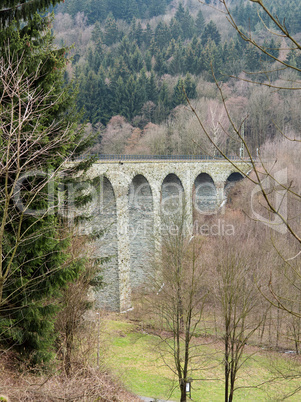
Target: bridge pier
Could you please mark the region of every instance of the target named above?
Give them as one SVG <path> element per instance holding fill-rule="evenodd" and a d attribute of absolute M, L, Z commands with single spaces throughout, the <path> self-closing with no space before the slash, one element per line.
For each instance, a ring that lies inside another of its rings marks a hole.
<path fill-rule="evenodd" d="M 116 196 L 117 216 L 117 229 L 118 251 L 119 282 L 120 302 L 120 312 L 128 310 L 131 306 L 131 296 L 130 273 L 130 249 L 129 226 L 129 218 L 128 197 L 123 190 L 122 194 Z"/>
<path fill-rule="evenodd" d="M 184 190 L 184 205 L 185 227 L 185 231 L 187 231 L 187 235 L 192 234 L 193 226 L 193 200 L 192 191 L 193 187 L 191 175 L 189 171 L 188 171 L 185 178 L 182 181 L 183 186 Z"/>
<path fill-rule="evenodd" d="M 161 256 L 161 248 L 162 240 L 161 242 L 162 237 L 161 228 L 161 189 L 157 182 L 152 182 L 151 185 L 153 197 L 153 208 L 154 226 L 153 230 L 154 242 L 154 249 L 155 247 L 154 254 L 155 252 L 154 257 L 156 266 L 160 266 Z"/>
<path fill-rule="evenodd" d="M 215 182 L 216 189 L 217 203 L 217 207 L 221 206 L 223 202 L 224 202 L 226 198 L 224 188 L 225 188 L 225 184 L 224 181 L 218 181 L 220 182 Z"/>

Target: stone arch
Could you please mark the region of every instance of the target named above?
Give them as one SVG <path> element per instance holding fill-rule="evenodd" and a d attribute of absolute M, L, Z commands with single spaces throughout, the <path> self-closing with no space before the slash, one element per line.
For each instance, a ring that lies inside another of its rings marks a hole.
<path fill-rule="evenodd" d="M 164 220 L 176 215 L 181 216 L 184 206 L 184 196 L 185 198 L 184 188 L 181 181 L 177 175 L 173 173 L 167 174 L 162 182 L 161 189 L 161 214 Z"/>
<path fill-rule="evenodd" d="M 137 174 L 132 180 L 129 187 L 128 199 L 129 217 L 129 224 L 128 233 L 130 245 L 130 281 L 132 290 L 139 288 L 146 280 L 146 269 L 154 248 L 153 230 L 154 230 L 153 197 L 151 187 L 147 179 L 142 174 Z"/>
<path fill-rule="evenodd" d="M 233 186 L 238 182 L 244 179 L 244 176 L 239 172 L 232 172 L 228 177 L 225 183 L 224 189 L 226 197 Z"/>
<path fill-rule="evenodd" d="M 214 213 L 216 211 L 218 202 L 217 195 L 217 190 L 214 182 L 211 176 L 207 173 L 201 172 L 195 179 L 193 187 L 193 211 L 194 219 L 197 219 L 198 214 L 206 215 Z"/>
<path fill-rule="evenodd" d="M 104 175 L 101 180 L 100 191 L 100 201 L 98 213 L 95 216 L 92 227 L 94 232 L 99 232 L 100 236 L 94 243 L 96 257 L 109 259 L 101 265 L 104 287 L 96 292 L 96 307 L 103 308 L 114 311 L 119 311 L 120 307 L 119 282 L 118 251 L 117 224 L 117 212 L 115 192 L 110 180 Z"/>

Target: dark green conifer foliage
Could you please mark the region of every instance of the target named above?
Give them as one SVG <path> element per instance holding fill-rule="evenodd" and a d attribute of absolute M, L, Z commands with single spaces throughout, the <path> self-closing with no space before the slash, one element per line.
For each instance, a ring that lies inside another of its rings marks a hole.
<path fill-rule="evenodd" d="M 135 51 L 130 58 L 130 62 L 131 70 L 134 72 L 138 72 L 143 68 L 144 64 L 143 58 L 141 53 L 138 47 L 137 47 Z"/>
<path fill-rule="evenodd" d="M 54 6 L 62 0 L 1 0 L 0 9 L 0 30 L 4 29 L 14 21 L 16 21 L 18 26 L 20 22 L 31 20 L 29 19 L 36 14 L 36 12 L 42 12 L 46 10 L 51 6 Z"/>
<path fill-rule="evenodd" d="M 155 42 L 157 46 L 161 49 L 163 49 L 169 43 L 170 39 L 170 34 L 169 27 L 164 23 L 160 21 L 155 31 Z"/>
<path fill-rule="evenodd" d="M 253 71 L 260 70 L 262 66 L 260 58 L 260 55 L 256 48 L 253 46 L 248 44 L 246 48 L 245 58 L 246 60 L 246 69 L 249 71 Z"/>
<path fill-rule="evenodd" d="M 170 27 L 171 37 L 176 40 L 177 40 L 181 37 L 183 37 L 183 33 L 181 25 L 174 17 L 171 21 Z"/>
<path fill-rule="evenodd" d="M 119 33 L 117 25 L 115 20 L 112 14 L 111 14 L 107 17 L 105 25 L 105 33 L 104 40 L 105 44 L 109 46 L 116 42 L 120 37 L 120 33 Z"/>
<path fill-rule="evenodd" d="M 101 26 L 99 22 L 96 22 L 93 29 L 92 34 L 92 40 L 93 40 L 95 44 L 96 50 L 98 53 L 102 53 L 103 33 L 102 35 Z"/>
<path fill-rule="evenodd" d="M 143 31 L 142 26 L 140 20 L 137 25 L 137 27 L 135 33 L 135 39 L 139 47 L 140 45 L 141 47 L 143 40 Z"/>
<path fill-rule="evenodd" d="M 179 3 L 179 5 L 175 15 L 175 19 L 182 25 L 183 21 L 184 23 L 185 15 L 185 10 L 182 3 Z"/>
<path fill-rule="evenodd" d="M 124 105 L 125 113 L 122 114 L 130 120 L 134 117 L 140 113 L 142 107 L 146 97 L 146 91 L 145 87 L 140 88 L 138 84 L 135 80 L 133 76 L 130 76 L 129 80 L 128 80 L 125 88 L 126 98 L 126 102 Z"/>
<path fill-rule="evenodd" d="M 181 104 L 186 104 L 187 102 L 184 89 L 184 82 L 182 78 L 179 78 L 179 79 L 176 86 L 175 85 L 173 96 L 173 106 L 175 107 Z"/>
<path fill-rule="evenodd" d="M 204 64 L 204 69 L 206 73 L 206 79 L 209 81 L 213 81 L 214 79 L 212 75 L 212 68 L 215 76 L 217 79 L 221 79 L 222 67 L 222 61 L 221 56 L 222 52 L 220 48 L 216 46 L 215 42 L 209 39 L 202 53 L 202 56 Z"/>
<path fill-rule="evenodd" d="M 147 90 L 147 99 L 155 103 L 157 103 L 158 97 L 158 89 L 156 84 L 155 75 L 153 71 L 152 71 L 150 76 L 148 80 L 147 81 L 146 92 Z"/>
<path fill-rule="evenodd" d="M 184 64 L 185 62 L 185 71 L 187 71 L 191 73 L 194 73 L 195 63 L 196 57 L 193 46 L 189 46 L 186 50 L 185 59 Z"/>
<path fill-rule="evenodd" d="M 149 17 L 160 15 L 164 14 L 166 10 L 166 1 L 162 0 L 151 0 L 149 6 Z"/>
<path fill-rule="evenodd" d="M 141 102 L 143 105 L 148 99 L 147 100 L 148 88 L 148 79 L 147 77 L 145 68 L 141 69 L 139 78 L 138 79 L 138 88 L 140 92 Z"/>
<path fill-rule="evenodd" d="M 112 79 L 110 86 L 111 100 L 111 109 L 114 115 L 122 114 L 124 117 L 127 112 L 125 109 L 127 100 L 125 92 L 125 85 L 122 76 L 120 76 L 116 79 Z"/>
<path fill-rule="evenodd" d="M 164 61 L 162 53 L 158 50 L 156 57 L 156 63 L 155 61 L 154 71 L 156 71 L 160 76 L 165 74 L 168 71 L 166 62 Z"/>
<path fill-rule="evenodd" d="M 184 86 L 185 92 L 187 96 L 189 99 L 193 99 L 197 97 L 196 84 L 191 75 L 189 74 L 187 74 L 184 81 Z"/>
<path fill-rule="evenodd" d="M 158 104 L 155 113 L 155 120 L 159 122 L 163 121 L 168 115 L 171 105 L 170 98 L 168 90 L 168 87 L 165 81 L 164 81 L 161 86 L 159 95 Z"/>
<path fill-rule="evenodd" d="M 150 45 L 153 35 L 153 32 L 149 23 L 147 23 L 146 29 L 143 33 L 143 40 L 147 47 Z"/>
<path fill-rule="evenodd" d="M 139 12 L 136 0 L 128 0 L 128 3 L 126 7 L 126 14 L 122 17 L 125 18 L 129 23 L 133 17 L 137 17 L 139 16 Z"/>
<path fill-rule="evenodd" d="M 175 46 L 175 51 L 173 56 L 170 62 L 169 67 L 169 71 L 172 75 L 176 75 L 182 73 L 184 69 L 184 55 L 183 48 L 181 47 L 177 44 L 176 48 Z"/>
<path fill-rule="evenodd" d="M 147 71 L 151 71 L 152 69 L 152 56 L 150 52 L 148 51 L 147 51 L 144 58 L 145 64 Z"/>
<path fill-rule="evenodd" d="M 199 10 L 195 23 L 196 34 L 199 36 L 201 35 L 204 30 L 205 26 L 205 20 L 203 14 L 201 10 Z"/>
<path fill-rule="evenodd" d="M 3 239 L 4 248 L 1 256 L 4 269 L 9 269 L 10 279 L 3 285 L 3 303 L 0 303 L 0 339 L 19 349 L 22 354 L 29 355 L 33 364 L 50 359 L 53 350 L 55 313 L 59 307 L 55 300 L 69 281 L 75 279 L 79 273 L 80 265 L 66 266 L 68 256 L 64 253 L 69 242 L 68 238 L 62 236 L 60 219 L 54 214 L 44 216 L 42 220 L 34 215 L 27 215 L 21 218 L 19 213 L 10 205 L 10 220 L 6 221 Z M 36 124 L 36 130 L 41 132 L 55 121 L 61 123 L 51 133 L 32 148 L 28 146 L 20 165 L 24 171 L 56 169 L 80 143 L 82 133 L 75 130 L 78 117 L 75 106 L 74 92 L 71 85 L 66 86 L 64 82 L 64 69 L 66 64 L 65 49 L 57 49 L 53 44 L 53 38 L 49 27 L 50 21 L 48 17 L 36 13 L 37 9 L 41 13 L 51 5 L 55 5 L 58 1 L 39 0 L 27 1 L 6 0 L 1 2 L 0 19 L 1 23 L 0 40 L 0 52 L 5 62 L 13 64 L 20 60 L 19 71 L 29 78 L 33 73 L 38 73 L 32 85 L 43 94 L 51 90 L 56 102 L 55 106 L 47 108 L 32 124 Z M 58 141 L 51 153 L 43 154 L 38 158 L 30 159 L 32 150 L 38 153 L 45 144 L 56 140 L 64 130 L 68 130 L 68 141 L 63 143 Z M 47 186 L 36 196 L 31 209 L 48 207 Z M 8 145 L 2 132 L 1 135 L 0 162 L 6 164 L 6 151 Z M 28 180 L 24 195 L 25 199 L 31 196 L 30 189 L 40 182 L 40 178 Z M 27 235 L 20 244 L 16 244 L 16 234 L 18 230 Z M 4 182 L 3 170 L 0 169 L 0 185 L 2 193 Z M 1 112 L 6 108 L 14 108 L 12 104 L 1 104 Z M 82 142 L 78 147 L 78 153 L 86 146 L 88 142 Z M 0 220 L 4 217 L 1 201 L 0 206 Z M 12 167 L 10 179 L 14 180 L 15 172 Z M 11 264 L 7 266 L 9 257 L 13 257 Z M 13 249 L 17 250 L 16 255 L 11 254 Z M 22 18 L 22 24 L 17 24 Z M 55 189 L 58 184 L 54 182 Z M 16 18 L 16 23 L 12 22 Z"/>
<path fill-rule="evenodd" d="M 206 26 L 202 35 L 202 44 L 204 45 L 210 40 L 214 41 L 217 46 L 220 43 L 221 39 L 221 37 L 216 25 L 213 21 L 210 21 Z"/>
<path fill-rule="evenodd" d="M 175 19 L 179 24 L 181 28 L 182 34 L 183 39 L 190 38 L 193 36 L 194 32 L 194 21 L 191 15 L 190 14 L 188 9 L 185 10 L 181 2 L 178 7 L 177 11 L 175 15 Z"/>
<path fill-rule="evenodd" d="M 184 19 L 182 23 L 183 39 L 187 39 L 191 38 L 194 34 L 195 30 L 194 21 L 191 15 L 190 14 L 188 8 L 185 12 Z"/>

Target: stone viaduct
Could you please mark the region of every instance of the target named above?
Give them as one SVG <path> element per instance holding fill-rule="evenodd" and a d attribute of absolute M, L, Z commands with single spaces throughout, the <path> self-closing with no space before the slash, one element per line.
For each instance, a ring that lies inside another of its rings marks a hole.
<path fill-rule="evenodd" d="M 213 214 L 225 203 L 227 190 L 229 186 L 247 175 L 251 168 L 247 161 L 236 160 L 234 165 L 224 159 L 201 159 L 201 157 L 144 157 L 115 155 L 95 162 L 88 173 L 89 178 L 99 180 L 100 184 L 99 196 L 93 206 L 93 217 L 84 231 L 102 231 L 102 235 L 94 244 L 96 257 L 109 257 L 107 262 L 102 265 L 105 286 L 102 290 L 95 292 L 97 306 L 116 311 L 125 311 L 131 307 L 131 294 L 144 283 L 149 257 L 160 245 L 162 225 L 180 211 L 185 210 L 186 228 L 193 227 L 197 212 L 201 214 Z"/>

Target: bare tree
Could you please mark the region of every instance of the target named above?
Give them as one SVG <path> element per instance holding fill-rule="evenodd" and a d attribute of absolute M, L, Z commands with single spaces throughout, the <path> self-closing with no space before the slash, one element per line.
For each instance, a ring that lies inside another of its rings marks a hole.
<path fill-rule="evenodd" d="M 220 328 L 224 345 L 224 367 L 225 389 L 225 402 L 229 402 L 233 401 L 238 373 L 250 356 L 244 354 L 244 350 L 247 343 L 261 325 L 263 317 L 263 300 L 256 286 L 257 279 L 257 272 L 256 261 L 250 258 L 250 253 L 248 250 L 249 233 L 244 233 L 236 227 L 236 232 L 234 236 L 221 236 L 215 243 L 215 256 L 212 261 L 213 265 L 210 272 L 211 283 L 210 287 L 212 291 L 213 305 L 220 322 Z"/>
<path fill-rule="evenodd" d="M 149 291 L 146 296 L 147 304 L 153 314 L 158 317 L 162 324 L 161 332 L 155 331 L 160 340 L 157 346 L 164 362 L 175 375 L 180 389 L 181 397 L 181 402 L 185 402 L 187 398 L 186 386 L 193 374 L 200 366 L 201 354 L 195 337 L 200 334 L 200 323 L 207 293 L 204 284 L 204 276 L 205 268 L 204 257 L 200 255 L 204 245 L 202 239 L 191 236 L 186 236 L 184 228 L 184 221 L 183 216 L 178 219 L 173 218 L 165 228 L 162 238 L 162 257 L 159 265 L 154 265 L 154 271 L 150 278 L 150 284 Z"/>
<path fill-rule="evenodd" d="M 208 103 L 207 122 L 210 132 L 211 137 L 216 145 L 224 149 L 224 145 L 227 138 L 226 131 L 228 123 L 228 119 L 224 108 L 222 103 L 220 103 L 215 100 L 209 100 Z M 213 148 L 212 152 L 215 157 L 216 153 L 216 148 L 211 145 L 212 149 Z"/>
<path fill-rule="evenodd" d="M 91 244 L 92 239 L 88 236 L 80 236 L 75 233 L 72 236 L 72 240 L 68 250 L 69 259 L 66 263 L 75 267 L 78 266 L 80 273 L 76 281 L 70 282 L 68 286 L 64 291 L 60 300 L 63 309 L 58 313 L 55 326 L 60 338 L 60 346 L 62 349 L 64 369 L 68 377 L 72 373 L 73 363 L 73 358 L 75 346 L 75 340 L 79 333 L 81 328 L 87 323 L 87 313 L 93 306 L 93 298 L 91 289 L 97 289 L 102 284 L 102 279 L 99 273 L 99 261 L 93 257 L 94 250 Z"/>
<path fill-rule="evenodd" d="M 300 255 L 301 251 L 301 234 L 300 230 L 301 212 L 301 199 L 299 179 L 295 172 L 300 170 L 300 149 L 301 143 L 300 136 L 290 130 L 290 127 L 279 127 L 275 121 L 273 123 L 278 134 L 281 139 L 278 144 L 278 152 L 271 154 L 263 147 L 257 150 L 252 147 L 250 139 L 244 136 L 244 123 L 248 119 L 248 115 L 242 116 L 238 125 L 234 120 L 227 104 L 222 85 L 215 79 L 230 125 L 228 135 L 235 139 L 236 143 L 240 146 L 242 158 L 248 160 L 253 171 L 251 175 L 245 176 L 252 182 L 254 187 L 250 196 L 255 200 L 260 193 L 260 203 L 264 205 L 265 215 L 258 214 L 253 207 L 253 217 L 269 227 L 276 233 L 288 234 L 296 245 L 290 249 L 295 249 L 294 255 L 282 255 L 284 261 L 288 262 Z M 282 44 L 285 48 L 285 57 L 281 50 L 278 57 L 274 55 L 273 49 L 269 49 L 251 33 L 245 32 L 236 22 L 229 7 L 231 2 L 227 0 L 218 1 L 223 7 L 222 11 L 226 16 L 228 20 L 243 40 L 274 61 L 270 71 L 260 71 L 265 74 L 266 80 L 262 82 L 257 82 L 253 74 L 242 79 L 247 82 L 260 85 L 270 90 L 288 90 L 295 94 L 301 90 L 301 84 L 300 77 L 301 67 L 286 57 L 289 51 L 293 51 L 300 55 L 301 45 L 297 38 L 289 32 L 285 21 L 281 21 L 262 0 L 249 0 L 257 5 L 258 11 L 262 12 L 270 23 L 270 25 L 263 23 L 264 28 L 274 37 L 281 40 Z M 230 160 L 211 134 L 210 130 L 190 102 L 191 109 L 197 118 L 202 130 L 216 150 L 227 160 L 239 170 L 234 161 Z M 278 307 L 300 316 L 298 312 L 290 309 L 283 298 L 277 296 L 277 292 L 270 286 L 270 296 Z M 272 81 L 272 73 L 275 68 L 278 72 L 285 70 L 286 73 L 294 73 L 288 78 L 284 74 L 276 81 Z M 285 153 L 288 149 L 293 153 L 289 160 L 280 157 L 281 153 Z M 221 121 L 220 125 L 227 134 L 227 129 Z M 291 267 L 299 277 L 300 272 Z"/>

